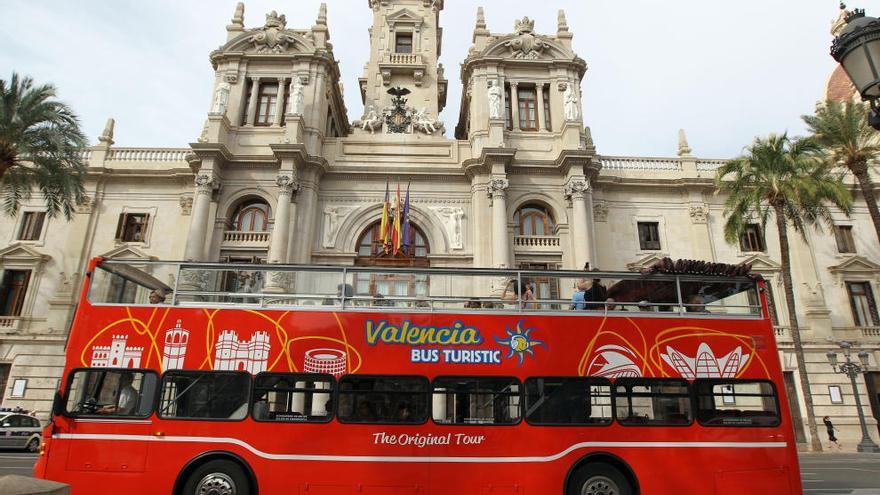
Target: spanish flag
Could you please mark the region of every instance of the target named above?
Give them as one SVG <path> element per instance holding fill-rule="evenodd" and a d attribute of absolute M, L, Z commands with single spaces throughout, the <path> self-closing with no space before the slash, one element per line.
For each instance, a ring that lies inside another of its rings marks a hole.
<path fill-rule="evenodd" d="M 393 254 L 397 255 L 400 250 L 402 238 L 401 225 L 401 211 L 402 209 L 400 193 L 400 184 L 398 183 L 397 187 L 396 200 L 397 208 L 395 208 L 393 229 L 392 234 Z"/>
<path fill-rule="evenodd" d="M 390 213 L 389 194 L 389 189 L 388 182 L 386 179 L 386 189 L 380 227 L 380 237 L 382 242 L 384 253 L 389 254 L 391 246 L 391 241 L 389 217 Z"/>

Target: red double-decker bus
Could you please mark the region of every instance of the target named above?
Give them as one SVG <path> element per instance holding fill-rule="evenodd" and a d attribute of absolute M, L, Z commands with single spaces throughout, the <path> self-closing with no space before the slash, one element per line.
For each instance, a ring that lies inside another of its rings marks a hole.
<path fill-rule="evenodd" d="M 557 494 L 568 495 L 802 493 L 795 444 L 774 336 L 762 293 L 762 281 L 734 267 L 679 263 L 653 273 L 545 272 L 532 271 L 168 263 L 92 260 L 67 347 L 67 363 L 35 472 L 38 477 L 70 483 L 73 494 L 216 495 L 292 494 Z"/>

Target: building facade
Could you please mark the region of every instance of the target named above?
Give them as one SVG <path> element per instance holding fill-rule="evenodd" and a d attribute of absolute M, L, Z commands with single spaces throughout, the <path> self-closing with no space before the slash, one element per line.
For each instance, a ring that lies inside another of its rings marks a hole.
<path fill-rule="evenodd" d="M 16 218 L 0 217 L 0 262 L 3 272 L 0 326 L 0 385 L 5 384 L 2 404 L 48 411 L 61 372 L 65 339 L 89 257 L 109 258 L 361 265 L 459 267 L 582 268 L 586 263 L 604 270 L 637 270 L 665 256 L 750 264 L 768 280 L 781 357 L 798 424 L 806 423 L 781 282 L 778 238 L 755 227 L 735 246 L 723 240 L 723 196 L 714 194 L 714 174 L 723 161 L 695 157 L 682 130 L 676 157 L 605 156 L 597 153 L 581 103 L 581 86 L 588 64 L 572 50 L 572 32 L 562 11 L 552 34 L 526 17 L 516 21 L 509 33 L 489 33 L 482 8 L 478 10 L 472 45 L 458 75 L 464 88 L 456 126 L 442 122 L 437 117 L 446 105 L 448 81 L 441 63 L 443 0 L 370 0 L 360 8 L 371 9 L 370 58 L 357 88 L 365 109 L 363 117 L 350 123 L 324 6 L 311 27 L 289 27 L 285 16 L 270 11 L 264 21 L 245 27 L 243 4 L 239 4 L 226 30 L 226 42 L 209 56 L 217 79 L 202 134 L 184 150 L 114 147 L 112 119 L 94 147 L 86 151 L 88 203 L 77 209 L 74 220 L 47 219 L 37 197 L 27 203 Z M 874 369 L 859 386 L 874 439 L 878 438 L 880 329 L 876 297 L 880 290 L 880 250 L 863 200 L 857 197 L 853 216 L 836 215 L 834 231 L 809 232 L 805 243 L 792 234 L 795 292 L 817 415 L 833 417 L 845 448 L 854 448 L 859 435 L 853 392 L 846 378 L 833 373 L 824 354 L 845 339 L 870 352 Z M 379 245 L 378 227 L 388 183 L 410 185 L 411 244 L 397 255 L 386 256 Z M 288 279 L 257 280 L 245 270 L 232 282 L 241 289 L 287 290 Z M 419 295 L 425 289 L 415 280 L 385 280 L 384 294 Z M 230 334 L 228 363 L 261 360 Z M 538 286 L 539 297 L 568 297 L 571 289 Z M 184 360 L 185 336 L 175 346 L 166 359 Z M 153 273 L 173 284 L 173 274 Z M 179 284 L 198 286 L 199 280 L 179 280 Z M 374 287 L 354 287 L 361 294 Z M 808 429 L 799 426 L 802 441 Z"/>

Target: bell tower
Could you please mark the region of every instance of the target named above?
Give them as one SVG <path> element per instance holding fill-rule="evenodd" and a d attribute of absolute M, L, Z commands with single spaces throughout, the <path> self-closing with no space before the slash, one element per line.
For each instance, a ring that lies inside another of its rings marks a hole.
<path fill-rule="evenodd" d="M 394 105 L 395 94 L 387 92 L 396 88 L 408 90 L 408 106 L 436 117 L 446 105 L 447 81 L 438 62 L 442 46 L 442 30 L 439 26 L 439 15 L 444 5 L 444 0 L 368 0 L 369 6 L 373 11 L 373 23 L 370 29 L 370 59 L 365 67 L 364 76 L 358 80 L 366 115 L 372 106 L 377 111 Z"/>

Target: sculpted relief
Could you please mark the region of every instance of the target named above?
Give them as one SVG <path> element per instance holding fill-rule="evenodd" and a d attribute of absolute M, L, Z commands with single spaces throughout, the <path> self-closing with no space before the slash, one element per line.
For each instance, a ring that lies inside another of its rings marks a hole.
<path fill-rule="evenodd" d="M 464 248 L 463 239 L 463 222 L 464 212 L 462 208 L 452 207 L 435 207 L 431 208 L 440 219 L 449 240 L 451 249 L 459 250 Z"/>
<path fill-rule="evenodd" d="M 356 207 L 346 206 L 326 206 L 323 211 L 324 215 L 324 221 L 323 240 L 322 244 L 324 248 L 334 248 L 336 236 L 343 222 Z"/>

